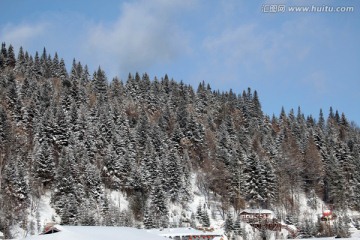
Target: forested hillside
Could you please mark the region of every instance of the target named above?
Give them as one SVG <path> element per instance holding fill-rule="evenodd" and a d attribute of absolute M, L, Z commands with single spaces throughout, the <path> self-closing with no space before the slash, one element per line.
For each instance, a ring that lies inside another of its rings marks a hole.
<path fill-rule="evenodd" d="M 231 209 L 238 210 L 249 206 L 273 209 L 286 209 L 286 214 L 295 217 L 298 211 L 297 196 L 298 192 L 306 192 L 310 208 L 317 197 L 339 209 L 349 208 L 360 211 L 360 129 L 341 113 L 331 108 L 329 116 L 323 116 L 321 109 L 316 119 L 301 112 L 300 108 L 286 112 L 282 110 L 279 116 L 268 116 L 263 113 L 257 92 L 247 88 L 243 93 L 227 92 L 218 92 L 202 81 L 196 89 L 166 76 L 152 79 L 146 74 L 129 74 L 128 79 L 108 79 L 101 67 L 91 75 L 86 65 L 74 60 L 70 72 L 56 53 L 53 57 L 44 50 L 42 54 L 31 55 L 22 48 L 15 54 L 13 47 L 2 44 L 0 59 L 0 230 L 9 236 L 9 228 L 16 223 L 27 229 L 35 224 L 26 220 L 33 203 L 47 191 L 51 191 L 51 203 L 61 218 L 63 224 L 137 226 L 143 224 L 147 227 L 169 226 L 169 205 L 176 204 L 185 207 L 195 197 L 190 185 L 194 175 L 198 187 L 207 198 L 217 202 L 224 213 Z M 129 209 L 121 211 L 108 199 L 106 188 L 123 192 L 129 201 Z"/>

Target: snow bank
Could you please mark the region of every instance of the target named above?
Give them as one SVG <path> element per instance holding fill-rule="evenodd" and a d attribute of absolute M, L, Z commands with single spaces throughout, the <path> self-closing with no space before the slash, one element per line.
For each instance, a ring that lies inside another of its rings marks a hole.
<path fill-rule="evenodd" d="M 165 229 L 156 229 L 146 230 L 150 233 L 165 237 L 186 236 L 192 235 L 193 236 L 222 236 L 222 232 L 218 231 L 210 232 L 206 232 L 198 230 L 191 228 L 167 228 Z"/>
<path fill-rule="evenodd" d="M 133 228 L 123 227 L 115 227 L 93 226 L 57 226 L 60 232 L 52 234 L 34 236 L 23 239 L 32 240 L 77 240 L 81 239 L 92 240 L 116 240 L 120 239 L 133 240 L 164 240 L 164 237 L 159 236 L 155 234 L 149 233 L 145 230 Z"/>
<path fill-rule="evenodd" d="M 355 230 L 353 234 L 352 232 L 352 237 L 350 238 L 342 238 L 340 239 L 355 240 L 359 240 L 360 238 L 360 232 L 359 230 Z M 323 240 L 333 240 L 336 238 L 334 237 L 326 237 L 324 238 L 305 238 L 302 240 L 312 240 L 316 239 Z M 338 237 L 337 239 L 339 239 Z"/>

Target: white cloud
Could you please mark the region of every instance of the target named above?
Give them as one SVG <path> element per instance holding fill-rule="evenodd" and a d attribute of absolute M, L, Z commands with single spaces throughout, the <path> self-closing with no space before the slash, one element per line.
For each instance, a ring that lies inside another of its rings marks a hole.
<path fill-rule="evenodd" d="M 328 81 L 329 79 L 323 71 L 318 70 L 311 73 L 302 80 L 302 82 L 308 86 L 310 87 L 307 89 L 311 89 L 313 90 L 315 95 L 324 94 L 328 92 L 329 88 L 330 81 Z"/>
<path fill-rule="evenodd" d="M 264 40 L 261 36 L 256 34 L 255 30 L 256 26 L 252 24 L 238 26 L 237 28 L 224 30 L 219 36 L 209 37 L 204 40 L 204 47 L 211 53 L 216 56 L 225 55 L 225 63 L 230 64 L 238 63 L 245 64 L 249 62 L 252 58 L 251 55 L 255 54 L 258 56 L 261 51 L 264 47 Z"/>
<path fill-rule="evenodd" d="M 20 25 L 7 24 L 1 31 L 1 35 L 6 43 L 12 44 L 16 49 L 21 46 L 26 46 L 26 44 L 37 38 L 43 34 L 44 34 L 48 25 L 49 24 L 43 23 L 40 23 L 36 24 L 18 24 Z"/>
<path fill-rule="evenodd" d="M 74 57 L 84 63 L 89 65 L 91 71 L 101 65 L 110 77 L 117 75 L 125 76 L 130 72 L 138 71 L 142 73 L 159 64 L 168 64 L 187 54 L 191 53 L 189 32 L 180 26 L 183 15 L 197 5 L 197 1 L 188 1 L 176 0 L 172 1 L 162 0 L 149 1 L 145 0 L 123 2 L 120 9 L 118 18 L 111 21 L 104 17 L 104 22 L 95 21 L 85 14 L 71 11 L 44 13 L 33 19 L 20 23 L 8 23 L 0 28 L 1 41 L 5 41 L 7 45 L 12 44 L 17 51 L 21 45 L 32 54 L 36 51 L 41 52 L 44 46 L 52 55 L 56 50 L 60 57 L 64 58 L 69 67 Z"/>
<path fill-rule="evenodd" d="M 288 20 L 278 27 L 268 28 L 255 22 L 248 24 L 242 24 L 232 28 L 228 28 L 216 35 L 206 38 L 203 43 L 204 49 L 215 59 L 217 59 L 217 63 L 224 63 L 233 68 L 240 66 L 248 68 L 252 71 L 254 66 L 264 66 L 268 71 L 272 71 L 301 63 L 309 57 L 314 46 L 327 34 L 325 28 L 320 31 L 313 28 L 309 19 L 303 18 L 295 21 Z"/>
<path fill-rule="evenodd" d="M 99 24 L 90 28 L 87 42 L 85 45 L 85 49 L 91 57 L 97 58 L 101 65 L 107 65 L 113 68 L 117 65 L 117 70 L 128 73 L 129 72 L 137 71 L 142 72 L 147 70 L 145 69 L 158 63 L 166 63 L 191 50 L 189 49 L 187 33 L 177 25 L 173 19 L 179 17 L 181 10 L 185 10 L 192 6 L 186 1 L 167 1 L 163 0 L 153 1 L 144 1 L 128 3 L 123 4 L 121 14 L 115 23 L 109 24 Z"/>

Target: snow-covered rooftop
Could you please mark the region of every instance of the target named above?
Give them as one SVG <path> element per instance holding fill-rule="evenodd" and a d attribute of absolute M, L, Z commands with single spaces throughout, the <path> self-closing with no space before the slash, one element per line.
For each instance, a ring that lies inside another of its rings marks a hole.
<path fill-rule="evenodd" d="M 32 236 L 24 239 L 31 240 L 78 240 L 82 239 L 91 240 L 116 240 L 120 239 L 133 240 L 164 240 L 164 237 L 154 234 L 147 232 L 146 230 L 133 228 L 123 227 L 115 227 L 93 226 L 56 226 L 61 231 L 57 233 L 44 235 Z"/>
<path fill-rule="evenodd" d="M 270 210 L 266 209 L 243 209 L 245 210 L 241 211 L 241 213 L 245 213 L 260 214 L 270 214 L 274 215 L 274 212 Z"/>

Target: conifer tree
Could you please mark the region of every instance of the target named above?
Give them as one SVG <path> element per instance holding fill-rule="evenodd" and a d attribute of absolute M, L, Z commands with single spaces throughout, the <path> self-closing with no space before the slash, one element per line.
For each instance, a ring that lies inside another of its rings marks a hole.
<path fill-rule="evenodd" d="M 247 157 L 246 162 L 246 166 L 244 172 L 245 173 L 247 177 L 246 184 L 246 194 L 247 200 L 254 206 L 258 206 L 259 208 L 260 204 L 264 201 L 264 199 L 261 195 L 261 190 L 263 184 L 263 178 L 261 170 L 261 166 L 258 157 L 255 153 L 254 153 Z"/>
<path fill-rule="evenodd" d="M 180 161 L 179 157 L 176 152 L 173 149 L 168 156 L 166 161 L 165 164 L 165 173 L 166 180 L 167 178 L 166 184 L 164 187 L 166 192 L 168 192 L 171 200 L 174 201 L 178 198 L 179 192 L 181 188 L 181 180 L 180 165 L 179 161 Z"/>
<path fill-rule="evenodd" d="M 0 151 L 4 153 L 6 149 L 7 143 L 9 143 L 10 137 L 10 127 L 7 114 L 6 112 L 0 104 Z"/>
<path fill-rule="evenodd" d="M 42 183 L 42 187 L 46 187 L 50 186 L 54 179 L 55 173 L 55 164 L 51 147 L 46 140 L 39 143 L 34 157 L 35 162 L 34 164 L 34 168 L 35 178 Z"/>
<path fill-rule="evenodd" d="M 229 213 L 228 213 L 226 218 L 225 223 L 224 229 L 225 233 L 228 237 L 232 236 L 232 234 L 234 230 L 234 223 L 232 215 Z"/>
<path fill-rule="evenodd" d="M 1 70 L 5 68 L 7 65 L 7 52 L 6 45 L 4 42 L 1 44 L 0 59 L 0 68 Z"/>
<path fill-rule="evenodd" d="M 233 229 L 234 227 L 234 235 L 238 236 L 242 236 L 243 234 L 242 230 L 243 230 L 241 226 L 241 222 L 240 217 L 236 217 L 238 218 L 234 221 Z"/>
<path fill-rule="evenodd" d="M 205 227 L 210 227 L 210 219 L 207 211 L 205 207 L 204 206 L 202 220 L 204 228 Z"/>
<path fill-rule="evenodd" d="M 107 100 L 107 81 L 106 76 L 104 71 L 99 67 L 96 73 L 94 73 L 94 80 L 93 78 L 95 90 L 96 94 L 100 97 L 100 100 Z"/>
<path fill-rule="evenodd" d="M 150 208 L 151 214 L 155 220 L 154 224 L 157 228 L 160 227 L 167 227 L 169 219 L 168 218 L 168 207 L 165 194 L 162 188 L 159 180 L 158 180 L 153 188 L 151 193 L 150 196 Z"/>
<path fill-rule="evenodd" d="M 152 216 L 148 207 L 145 207 L 144 214 L 144 220 L 143 220 L 145 228 L 148 229 L 154 228 L 155 227 L 153 222 L 154 220 Z"/>
<path fill-rule="evenodd" d="M 7 53 L 7 60 L 6 65 L 11 68 L 14 68 L 16 64 L 16 62 L 14 50 L 12 45 L 9 45 L 9 47 Z"/>
<path fill-rule="evenodd" d="M 58 77 L 64 82 L 66 79 L 67 81 L 68 75 L 65 64 L 64 59 L 61 59 L 57 70 L 58 72 Z"/>
<path fill-rule="evenodd" d="M 273 169 L 269 161 L 265 160 L 262 164 L 261 169 L 262 182 L 260 186 L 260 194 L 263 200 L 263 205 L 265 208 L 269 208 L 269 207 L 276 199 L 277 193 L 278 195 L 277 186 L 277 180 Z"/>
<path fill-rule="evenodd" d="M 57 172 L 55 179 L 55 190 L 53 195 L 51 201 L 55 209 L 60 216 L 63 224 L 75 224 L 77 220 L 77 207 L 78 205 L 76 197 L 76 183 L 73 175 L 75 166 L 74 167 L 74 162 L 67 148 L 63 148 L 62 152 L 58 167 Z"/>
<path fill-rule="evenodd" d="M 20 75 L 24 76 L 26 69 L 25 70 L 26 66 L 26 61 L 24 52 L 22 46 L 21 46 L 19 50 L 16 62 L 14 71 L 18 74 L 22 74 Z"/>

